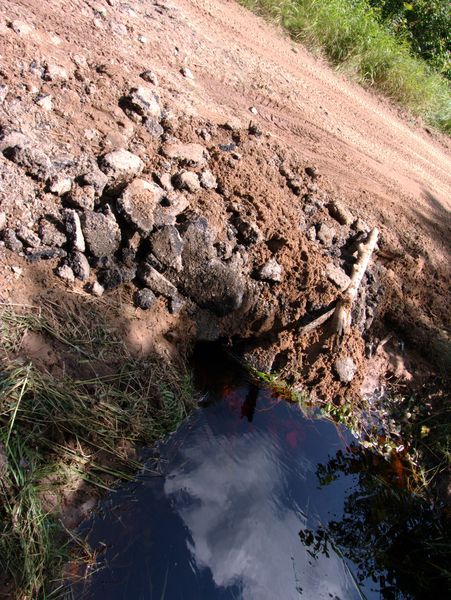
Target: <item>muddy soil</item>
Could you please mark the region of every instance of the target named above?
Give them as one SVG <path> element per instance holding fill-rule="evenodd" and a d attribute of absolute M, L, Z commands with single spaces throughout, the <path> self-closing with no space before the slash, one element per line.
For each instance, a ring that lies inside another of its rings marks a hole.
<path fill-rule="evenodd" d="M 319 400 L 339 402 L 358 396 L 368 371 L 376 388 L 380 372 L 408 381 L 425 359 L 413 354 L 406 360 L 397 337 L 382 348 L 378 343 L 394 330 L 404 342 L 422 351 L 436 367 L 449 342 L 448 303 L 449 275 L 448 260 L 450 168 L 449 139 L 426 129 L 385 101 L 349 82 L 278 31 L 232 2 L 193 0 L 166 2 L 55 0 L 46 1 L 1 1 L 0 42 L 1 65 L 0 110 L 0 301 L 37 305 L 43 293 L 107 296 L 120 290 L 124 308 L 124 334 L 134 352 L 184 353 L 197 340 L 226 340 L 239 345 L 248 361 L 264 371 L 276 370 L 292 383 L 307 387 Z M 332 304 L 349 282 L 357 245 L 375 225 L 381 230 L 378 250 L 365 277 L 354 313 L 354 328 L 340 349 L 333 348 L 327 326 L 301 337 L 298 330 Z"/>

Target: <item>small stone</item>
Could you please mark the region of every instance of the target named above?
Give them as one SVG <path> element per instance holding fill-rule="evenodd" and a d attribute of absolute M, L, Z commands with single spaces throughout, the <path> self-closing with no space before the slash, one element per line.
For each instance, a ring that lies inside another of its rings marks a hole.
<path fill-rule="evenodd" d="M 177 288 L 165 277 L 153 267 L 147 263 L 145 263 L 138 269 L 138 275 L 141 281 L 156 294 L 162 295 L 169 299 L 177 295 Z"/>
<path fill-rule="evenodd" d="M 41 219 L 39 226 L 39 234 L 41 241 L 45 246 L 54 247 L 60 247 L 66 243 L 66 237 L 64 233 L 58 229 L 58 227 L 52 222 L 46 219 Z"/>
<path fill-rule="evenodd" d="M 200 184 L 198 175 L 194 172 L 190 171 L 182 171 L 174 176 L 174 185 L 179 189 L 186 190 L 190 192 L 195 192 L 199 190 L 201 186 Z"/>
<path fill-rule="evenodd" d="M 25 36 L 30 34 L 33 30 L 33 27 L 27 23 L 19 20 L 15 20 L 10 23 L 10 25 L 11 29 L 17 34 L 21 36 Z"/>
<path fill-rule="evenodd" d="M 330 263 L 326 266 L 325 270 L 327 278 L 333 283 L 343 292 L 348 287 L 350 283 L 350 279 L 346 273 L 340 268 L 336 266 L 332 263 Z"/>
<path fill-rule="evenodd" d="M 116 265 L 112 267 L 101 270 L 98 274 L 98 280 L 105 289 L 109 290 L 130 282 L 136 277 L 136 266 L 130 267 Z"/>
<path fill-rule="evenodd" d="M 166 267 L 175 269 L 177 271 L 181 271 L 182 267 L 182 257 L 183 243 L 179 233 L 175 226 L 169 225 L 170 226 L 165 226 L 152 233 L 149 238 L 153 255 L 155 256 L 160 263 Z"/>
<path fill-rule="evenodd" d="M 324 246 L 329 247 L 333 244 L 333 242 L 335 235 L 335 231 L 324 223 L 321 223 L 317 228 L 317 238 Z"/>
<path fill-rule="evenodd" d="M 167 158 L 179 161 L 183 165 L 194 167 L 204 167 L 209 156 L 207 150 L 202 145 L 195 143 L 184 144 L 179 141 L 168 141 L 163 145 L 162 150 L 163 153 Z"/>
<path fill-rule="evenodd" d="M 161 110 L 158 97 L 151 88 L 141 86 L 136 88 L 132 88 L 128 96 L 124 97 L 122 102 L 127 113 L 131 111 L 142 117 L 159 118 L 161 115 Z"/>
<path fill-rule="evenodd" d="M 0 232 L 4 230 L 6 226 L 6 215 L 4 212 L 0 212 Z"/>
<path fill-rule="evenodd" d="M 0 103 L 3 103 L 6 98 L 7 95 L 9 90 L 9 86 L 7 85 L 0 85 Z"/>
<path fill-rule="evenodd" d="M 77 251 L 70 255 L 67 262 L 72 269 L 75 276 L 82 281 L 86 281 L 90 275 L 90 266 L 88 261 L 86 257 L 83 253 Z"/>
<path fill-rule="evenodd" d="M 192 72 L 189 68 L 185 67 L 182 67 L 180 70 L 181 74 L 186 78 L 192 80 L 194 80 L 194 76 Z"/>
<path fill-rule="evenodd" d="M 119 36 L 127 36 L 128 32 L 127 26 L 125 24 L 115 21 L 111 20 L 113 21 L 110 21 L 109 25 L 113 33 Z M 103 26 L 102 22 L 100 21 L 98 25 Z M 95 21 L 97 20 L 94 20 L 94 24 L 96 24 Z"/>
<path fill-rule="evenodd" d="M 139 35 L 138 36 L 138 41 L 143 45 L 148 43 L 148 38 L 145 36 L 141 34 Z"/>
<path fill-rule="evenodd" d="M 169 301 L 169 311 L 171 314 L 175 314 L 179 313 L 186 303 L 184 298 L 180 295 L 178 294 L 168 299 L 170 300 Z"/>
<path fill-rule="evenodd" d="M 165 196 L 155 209 L 154 216 L 154 226 L 175 225 L 177 216 L 184 212 L 189 206 L 189 201 L 186 195 L 171 193 Z"/>
<path fill-rule="evenodd" d="M 136 155 L 124 149 L 120 149 L 102 156 L 99 162 L 101 170 L 109 177 L 114 180 L 127 181 L 140 174 L 143 169 L 144 165 L 141 159 Z"/>
<path fill-rule="evenodd" d="M 4 154 L 8 159 L 22 167 L 26 172 L 28 174 L 36 179 L 45 181 L 52 176 L 52 164 L 49 157 L 39 149 L 30 147 L 27 142 L 26 145 L 17 145 L 5 149 Z"/>
<path fill-rule="evenodd" d="M 238 232 L 239 241 L 245 245 L 253 245 L 258 243 L 263 240 L 263 236 L 259 228 L 255 222 L 251 220 L 244 218 L 240 215 L 234 220 L 234 224 Z"/>
<path fill-rule="evenodd" d="M 94 167 L 91 171 L 83 174 L 81 179 L 83 186 L 91 186 L 94 188 L 96 196 L 98 197 L 102 196 L 104 190 L 108 182 L 108 178 L 98 167 Z"/>
<path fill-rule="evenodd" d="M 334 200 L 329 203 L 327 207 L 331 216 L 342 225 L 349 225 L 354 222 L 354 217 L 350 211 L 342 204 L 339 202 Z"/>
<path fill-rule="evenodd" d="M 75 281 L 75 276 L 70 266 L 66 264 L 64 264 L 56 268 L 55 273 L 55 274 L 63 280 L 69 283 L 74 283 Z"/>
<path fill-rule="evenodd" d="M 210 170 L 206 169 L 201 173 L 200 178 L 200 182 L 202 186 L 206 189 L 216 189 L 217 187 L 217 182 L 216 178 Z"/>
<path fill-rule="evenodd" d="M 70 246 L 76 251 L 85 252 L 86 245 L 81 225 L 80 218 L 77 212 L 73 209 L 66 209 L 64 213 L 65 214 L 66 230 Z"/>
<path fill-rule="evenodd" d="M 316 228 L 313 224 L 308 230 L 306 236 L 307 234 L 307 238 L 311 241 L 315 241 L 316 239 Z"/>
<path fill-rule="evenodd" d="M 249 108 L 250 112 L 254 115 L 257 115 L 258 113 L 258 111 L 256 107 L 253 106 Z"/>
<path fill-rule="evenodd" d="M 50 192 L 58 196 L 62 196 L 70 191 L 72 187 L 72 179 L 69 177 L 65 177 L 57 175 L 50 178 L 48 182 L 48 188 Z"/>
<path fill-rule="evenodd" d="M 144 310 L 147 310 L 153 306 L 156 301 L 156 297 L 154 293 L 148 288 L 144 288 L 141 290 L 137 291 L 134 298 L 135 306 Z"/>
<path fill-rule="evenodd" d="M 171 177 L 169 173 L 163 173 L 162 175 L 158 176 L 158 180 L 162 188 L 167 191 L 172 191 L 173 187 L 171 181 Z"/>
<path fill-rule="evenodd" d="M 143 126 L 150 135 L 154 138 L 160 138 L 164 134 L 164 130 L 156 118 L 145 118 L 143 122 Z"/>
<path fill-rule="evenodd" d="M 114 217 L 111 213 L 107 215 L 98 212 L 86 211 L 82 216 L 82 228 L 87 247 L 93 256 L 98 258 L 111 256 L 118 250 L 121 240 L 121 231 Z"/>
<path fill-rule="evenodd" d="M 281 265 L 277 261 L 273 256 L 259 271 L 258 274 L 260 280 L 274 282 L 278 283 L 282 281 L 283 277 L 283 269 Z"/>
<path fill-rule="evenodd" d="M 21 225 L 17 228 L 16 233 L 17 237 L 28 247 L 35 248 L 39 247 L 41 242 L 39 237 L 30 229 L 23 225 Z"/>
<path fill-rule="evenodd" d="M 97 281 L 96 281 L 87 286 L 87 290 L 95 296 L 100 297 L 103 295 L 104 291 L 104 287 Z"/>
<path fill-rule="evenodd" d="M 308 166 L 308 167 L 305 168 L 305 172 L 308 177 L 310 177 L 315 182 L 318 176 L 316 168 Z"/>
<path fill-rule="evenodd" d="M 43 78 L 47 81 L 66 81 L 68 78 L 68 74 L 67 70 L 63 67 L 59 65 L 52 63 L 47 63 L 45 66 L 44 74 Z"/>
<path fill-rule="evenodd" d="M 223 125 L 224 128 L 231 131 L 236 132 L 242 129 L 242 125 L 239 119 L 235 117 L 231 117 L 227 119 L 227 120 Z"/>
<path fill-rule="evenodd" d="M 23 270 L 21 267 L 13 265 L 12 267 L 11 265 L 11 270 L 15 273 L 17 277 L 20 277 L 22 275 L 23 271 Z"/>
<path fill-rule="evenodd" d="M 49 94 L 42 94 L 37 96 L 34 100 L 34 102 L 44 110 L 49 112 L 53 110 L 53 105 L 52 96 Z"/>
<path fill-rule="evenodd" d="M 118 209 L 122 212 L 130 224 L 146 235 L 152 231 L 154 224 L 154 212 L 156 207 L 162 198 L 164 193 L 162 189 L 157 184 L 141 179 L 134 179 L 125 189 L 123 193 L 117 202 Z"/>
<path fill-rule="evenodd" d="M 335 360 L 334 367 L 337 375 L 340 381 L 344 383 L 348 383 L 352 381 L 356 373 L 357 369 L 356 365 L 352 358 L 348 356 L 340 357 Z"/>
<path fill-rule="evenodd" d="M 72 189 L 69 197 L 68 198 L 69 203 L 76 208 L 83 210 L 93 210 L 95 203 L 95 190 L 93 186 L 80 186 L 76 184 Z"/>
<path fill-rule="evenodd" d="M 159 84 L 158 78 L 154 72 L 150 70 L 147 70 L 142 73 L 141 73 L 140 77 L 145 81 L 150 83 L 156 86 L 160 85 Z"/>
<path fill-rule="evenodd" d="M 363 219 L 359 218 L 353 223 L 352 227 L 356 232 L 361 233 L 359 232 L 367 233 L 370 231 L 370 227 Z"/>

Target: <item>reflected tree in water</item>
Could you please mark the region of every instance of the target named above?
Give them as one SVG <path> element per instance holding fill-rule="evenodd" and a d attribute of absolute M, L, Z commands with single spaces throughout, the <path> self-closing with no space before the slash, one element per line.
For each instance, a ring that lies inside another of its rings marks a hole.
<path fill-rule="evenodd" d="M 353 446 L 344 454 L 341 450 L 325 465 L 318 465 L 317 476 L 321 487 L 328 485 L 343 475 L 357 475 L 357 485 L 345 500 L 342 518 L 314 530 L 303 529 L 299 533 L 300 539 L 312 557 L 317 558 L 319 554 L 329 555 L 329 549 L 333 547 L 357 566 L 356 576 L 359 581 L 372 580 L 383 598 L 387 600 L 405 598 L 446 598 L 451 587 L 451 541 L 449 517 L 443 507 L 434 506 L 409 492 L 404 485 L 402 466 L 397 456 L 392 463 Z"/>

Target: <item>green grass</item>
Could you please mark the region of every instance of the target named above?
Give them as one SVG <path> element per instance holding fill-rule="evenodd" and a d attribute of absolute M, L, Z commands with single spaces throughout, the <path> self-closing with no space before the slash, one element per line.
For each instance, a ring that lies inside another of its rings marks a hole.
<path fill-rule="evenodd" d="M 286 29 L 294 40 L 301 42 L 311 49 L 321 50 L 330 62 L 365 85 L 373 87 L 397 102 L 417 116 L 421 116 L 425 121 L 447 133 L 451 132 L 451 96 L 447 80 L 432 70 L 424 60 L 414 56 L 408 42 L 390 32 L 378 18 L 378 12 L 369 6 L 367 0 L 239 0 L 244 6 L 277 22 Z"/>
<path fill-rule="evenodd" d="M 75 481 L 91 488 L 109 489 L 118 479 L 131 478 L 141 465 L 133 449 L 142 445 L 149 445 L 176 428 L 190 407 L 194 397 L 190 376 L 183 363 L 170 363 L 154 356 L 138 359 L 131 356 L 116 330 L 107 324 L 103 315 L 110 308 L 94 304 L 83 306 L 50 305 L 40 310 L 5 307 L 0 312 L 0 343 L 3 348 L 0 365 L 0 588 L 5 582 L 13 588 L 15 598 L 30 599 L 57 597 L 57 580 L 70 557 L 83 555 L 82 545 L 67 543 L 72 539 L 61 524 L 58 503 L 65 488 Z M 55 348 L 66 366 L 66 371 L 56 376 L 22 357 L 23 338 L 31 332 L 40 336 Z M 56 500 L 56 507 L 47 505 L 49 492 Z M 92 375 L 78 376 L 79 371 Z"/>

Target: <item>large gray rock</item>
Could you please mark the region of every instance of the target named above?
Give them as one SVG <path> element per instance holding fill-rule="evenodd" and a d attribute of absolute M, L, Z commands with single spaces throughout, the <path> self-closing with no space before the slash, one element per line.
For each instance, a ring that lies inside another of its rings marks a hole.
<path fill-rule="evenodd" d="M 149 238 L 152 252 L 159 262 L 166 267 L 171 268 L 177 271 L 181 271 L 182 267 L 182 255 L 183 243 L 177 228 L 171 225 L 168 225 L 161 228 L 152 233 Z"/>
<path fill-rule="evenodd" d="M 136 267 L 127 267 L 123 265 L 116 265 L 100 270 L 98 274 L 98 281 L 105 290 L 113 289 L 121 285 L 131 282 L 136 276 Z"/>
<path fill-rule="evenodd" d="M 90 266 L 88 261 L 86 257 L 83 253 L 77 251 L 68 257 L 67 263 L 71 268 L 75 276 L 82 281 L 86 281 L 90 275 Z"/>
<path fill-rule="evenodd" d="M 151 291 L 158 295 L 162 295 L 167 298 L 172 298 L 177 296 L 178 294 L 176 286 L 149 264 L 145 263 L 140 266 L 138 273 L 138 277 Z"/>
<path fill-rule="evenodd" d="M 197 266 L 204 264 L 216 257 L 216 252 L 213 245 L 215 241 L 215 237 L 214 233 L 210 227 L 208 222 L 204 217 L 194 214 L 184 225 L 182 229 L 182 235 L 184 243 L 182 259 L 186 269 L 191 269 L 196 270 Z"/>
<path fill-rule="evenodd" d="M 95 190 L 93 186 L 80 186 L 76 184 L 72 188 L 68 200 L 71 205 L 82 210 L 93 210 L 95 203 Z"/>
<path fill-rule="evenodd" d="M 120 229 L 113 215 L 111 214 L 106 215 L 102 213 L 90 211 L 86 211 L 82 216 L 82 228 L 87 247 L 93 256 L 98 258 L 111 256 L 118 250 L 121 240 L 121 234 Z"/>
<path fill-rule="evenodd" d="M 122 212 L 129 223 L 145 235 L 149 234 L 152 230 L 154 226 L 154 212 L 157 206 L 163 197 L 164 192 L 157 184 L 141 179 L 134 179 L 126 188 L 117 202 L 118 209 Z"/>
<path fill-rule="evenodd" d="M 174 193 L 170 193 L 165 195 L 157 206 L 154 213 L 154 226 L 175 225 L 177 216 L 184 212 L 189 207 L 189 201 L 185 194 Z"/>
<path fill-rule="evenodd" d="M 4 155 L 13 162 L 23 168 L 27 174 L 41 181 L 45 181 L 52 176 L 53 172 L 52 164 L 50 158 L 42 151 L 37 148 L 31 147 L 27 145 L 18 145 L 4 150 Z"/>
<path fill-rule="evenodd" d="M 124 149 L 119 149 L 106 154 L 100 158 L 99 163 L 100 169 L 110 178 L 116 181 L 129 181 L 141 173 L 143 169 L 144 165 L 141 159 L 136 155 Z"/>
<path fill-rule="evenodd" d="M 144 310 L 151 308 L 156 301 L 156 297 L 154 293 L 148 288 L 143 288 L 142 290 L 138 290 L 135 295 L 134 300 L 136 306 Z"/>
<path fill-rule="evenodd" d="M 162 151 L 165 156 L 170 159 L 179 161 L 183 165 L 194 167 L 200 167 L 205 166 L 206 162 L 209 157 L 208 151 L 201 145 L 196 143 L 189 143 L 185 144 L 177 140 L 173 141 L 167 141 L 164 145 L 163 143 Z"/>

